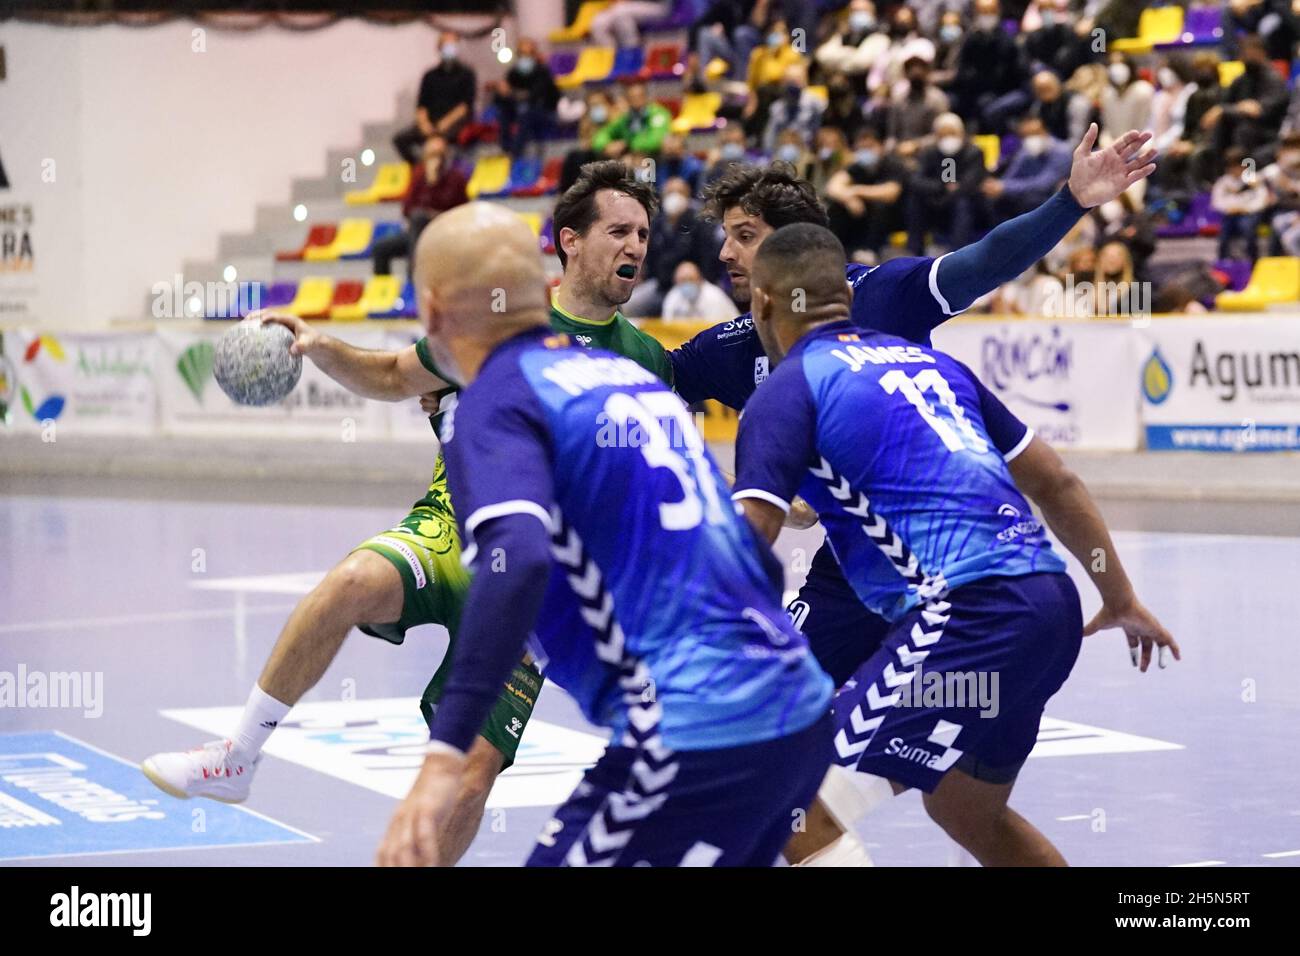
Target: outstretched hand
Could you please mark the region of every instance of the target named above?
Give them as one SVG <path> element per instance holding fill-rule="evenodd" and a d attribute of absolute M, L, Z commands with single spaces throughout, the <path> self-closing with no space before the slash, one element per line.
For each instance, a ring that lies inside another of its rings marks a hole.
<path fill-rule="evenodd" d="M 1098 135 L 1098 125 L 1092 123 L 1073 153 L 1073 161 L 1068 182 L 1070 191 L 1083 208 L 1092 208 L 1114 199 L 1135 183 L 1149 176 L 1155 169 L 1156 149 L 1144 148 L 1152 137 L 1153 133 L 1130 130 L 1105 149 L 1093 151 Z"/>
<path fill-rule="evenodd" d="M 1180 648 L 1174 639 L 1149 610 L 1135 600 L 1130 604 L 1120 609 L 1104 605 L 1083 630 L 1084 637 L 1104 629 L 1118 627 L 1125 632 L 1133 664 L 1145 672 L 1150 665 L 1153 647 L 1159 646 L 1159 667 L 1164 668 L 1166 659 L 1165 648 L 1171 651 L 1175 660 L 1181 660 Z M 1138 650 L 1141 646 L 1140 663 Z"/>

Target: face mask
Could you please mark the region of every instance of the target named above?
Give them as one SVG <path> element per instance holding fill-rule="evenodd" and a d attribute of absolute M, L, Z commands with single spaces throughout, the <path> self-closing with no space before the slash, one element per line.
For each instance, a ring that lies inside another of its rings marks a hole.
<path fill-rule="evenodd" d="M 850 13 L 848 21 L 850 27 L 853 31 L 862 32 L 873 30 L 877 25 L 871 13 L 866 11 L 854 11 Z"/>
<path fill-rule="evenodd" d="M 531 73 L 534 69 L 536 65 L 536 61 L 531 57 L 527 56 L 523 56 L 518 59 L 517 67 L 521 73 L 526 75 Z"/>
<path fill-rule="evenodd" d="M 975 23 L 976 29 L 985 32 L 992 33 L 998 28 L 999 22 L 996 15 L 983 15 L 975 18 Z"/>
<path fill-rule="evenodd" d="M 925 76 L 919 75 L 909 76 L 908 80 L 910 87 L 914 90 L 918 90 L 923 89 L 926 85 L 927 80 Z"/>
<path fill-rule="evenodd" d="M 1040 135 L 1033 135 L 1023 139 L 1022 146 L 1029 156 L 1039 156 L 1045 151 L 1048 145 L 1048 140 L 1046 136 Z"/>
<path fill-rule="evenodd" d="M 1162 67 L 1157 73 L 1157 79 L 1162 89 L 1168 89 L 1177 86 L 1179 82 L 1177 75 L 1169 67 Z"/>
<path fill-rule="evenodd" d="M 1112 63 L 1108 69 L 1108 75 L 1112 83 L 1116 86 L 1123 86 L 1127 84 L 1131 76 L 1131 71 L 1127 64 L 1121 63 Z"/>
<path fill-rule="evenodd" d="M 1056 19 L 1055 11 L 1050 10 L 1046 10 L 1041 13 L 1042 27 L 1050 27 L 1055 25 Z"/>
<path fill-rule="evenodd" d="M 858 164 L 869 167 L 875 165 L 879 158 L 879 154 L 877 150 L 866 148 L 855 151 L 855 159 Z"/>
<path fill-rule="evenodd" d="M 729 160 L 738 160 L 744 155 L 744 148 L 741 144 L 733 142 L 728 142 L 721 147 L 720 153 L 723 158 Z"/>
<path fill-rule="evenodd" d="M 940 39 L 947 43 L 953 43 L 960 39 L 962 34 L 961 27 L 956 24 L 944 24 L 939 31 Z"/>
<path fill-rule="evenodd" d="M 962 141 L 961 137 L 951 136 L 945 136 L 938 139 L 937 144 L 939 149 L 944 155 L 951 156 L 956 154 L 961 149 Z"/>
<path fill-rule="evenodd" d="M 663 200 L 663 209 L 666 214 L 673 217 L 677 216 L 684 212 L 689 204 L 687 197 L 679 193 L 675 192 L 666 195 Z"/>
<path fill-rule="evenodd" d="M 444 60 L 449 61 L 454 61 L 458 55 L 458 46 L 452 42 L 441 46 L 441 55 Z"/>
<path fill-rule="evenodd" d="M 780 160 L 792 164 L 796 164 L 802 154 L 802 150 L 798 146 L 788 143 L 780 146 L 777 151 L 776 158 Z"/>
<path fill-rule="evenodd" d="M 784 43 L 784 35 L 774 32 L 768 35 L 766 39 L 767 45 L 772 48 L 779 48 Z"/>
<path fill-rule="evenodd" d="M 822 162 L 826 162 L 830 160 L 834 154 L 833 148 L 828 147 L 824 147 L 818 150 L 818 157 Z"/>
<path fill-rule="evenodd" d="M 604 124 L 608 118 L 608 111 L 606 107 L 602 105 L 593 105 L 589 111 L 589 116 L 593 123 L 598 124 Z"/>
<path fill-rule="evenodd" d="M 700 290 L 699 284 L 694 282 L 686 282 L 678 284 L 677 288 L 687 300 L 693 302 L 698 298 Z"/>
<path fill-rule="evenodd" d="M 914 23 L 906 22 L 892 24 L 890 32 L 892 36 L 896 38 L 904 37 L 911 33 L 914 27 Z"/>

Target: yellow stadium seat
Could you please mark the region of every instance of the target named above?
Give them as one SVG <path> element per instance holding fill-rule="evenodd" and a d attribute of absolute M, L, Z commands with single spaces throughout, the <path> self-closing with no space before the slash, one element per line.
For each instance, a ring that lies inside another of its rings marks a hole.
<path fill-rule="evenodd" d="M 591 24 L 596 15 L 610 5 L 611 0 L 586 0 L 580 6 L 573 22 L 560 29 L 554 30 L 549 34 L 550 43 L 559 43 L 576 42 L 586 37 L 590 31 Z"/>
<path fill-rule="evenodd" d="M 1237 60 L 1220 62 L 1218 66 L 1219 80 L 1222 87 L 1227 87 L 1231 85 L 1234 80 L 1244 73 L 1245 65 L 1243 61 Z"/>
<path fill-rule="evenodd" d="M 996 170 L 1000 160 L 1000 141 L 999 136 L 992 134 L 976 135 L 971 137 L 972 142 L 982 151 L 986 168 L 989 172 Z"/>
<path fill-rule="evenodd" d="M 807 92 L 812 96 L 817 99 L 823 104 L 828 104 L 828 87 L 824 85 L 812 85 L 807 87 Z"/>
<path fill-rule="evenodd" d="M 367 318 L 371 313 L 381 313 L 390 311 L 401 291 L 401 283 L 397 277 L 391 275 L 371 276 L 366 282 L 361 299 L 356 303 L 334 306 L 330 312 L 330 319 L 335 320 L 359 320 Z"/>
<path fill-rule="evenodd" d="M 520 212 L 518 214 L 529 226 L 535 236 L 540 236 L 541 230 L 543 224 L 541 215 L 536 212 Z"/>
<path fill-rule="evenodd" d="M 1265 257 L 1257 260 L 1247 286 L 1239 292 L 1224 291 L 1217 296 L 1215 302 L 1217 309 L 1228 311 L 1253 311 L 1265 309 L 1269 304 L 1300 301 L 1300 257 Z"/>
<path fill-rule="evenodd" d="M 722 104 L 722 95 L 716 92 L 688 94 L 684 99 L 678 115 L 672 122 L 672 132 L 685 134 L 697 128 L 711 127 L 716 121 L 718 112 Z"/>
<path fill-rule="evenodd" d="M 891 247 L 902 248 L 906 246 L 909 234 L 905 231 L 896 231 L 889 234 L 889 243 Z"/>
<path fill-rule="evenodd" d="M 1175 42 L 1181 37 L 1184 21 L 1184 9 L 1176 5 L 1162 7 L 1145 9 L 1140 16 L 1137 37 L 1117 39 L 1110 44 L 1111 49 L 1119 52 L 1135 54 L 1149 54 L 1156 44 Z"/>
<path fill-rule="evenodd" d="M 398 162 L 382 164 L 376 171 L 375 177 L 370 186 L 363 189 L 348 192 L 345 196 L 345 201 L 349 204 L 368 204 L 403 199 L 410 188 L 411 168 L 407 163 Z"/>
<path fill-rule="evenodd" d="M 585 47 L 580 54 L 574 70 L 555 79 L 556 85 L 563 89 L 575 88 L 586 82 L 597 82 L 607 79 L 613 70 L 616 52 L 614 47 Z"/>
<path fill-rule="evenodd" d="M 369 219 L 344 219 L 339 224 L 335 237 L 331 243 L 325 246 L 309 246 L 304 250 L 303 259 L 310 261 L 332 261 L 340 259 L 345 255 L 362 253 L 370 247 L 373 230 L 373 221 Z"/>
<path fill-rule="evenodd" d="M 294 299 L 285 307 L 286 311 L 304 318 L 323 318 L 328 314 L 332 303 L 334 287 L 334 279 L 326 277 L 305 278 L 299 283 Z"/>
<path fill-rule="evenodd" d="M 493 156 L 483 156 L 478 159 L 472 172 L 466 191 L 469 198 L 474 199 L 481 193 L 491 194 L 503 190 L 509 181 L 511 162 L 509 155 L 502 154 Z"/>

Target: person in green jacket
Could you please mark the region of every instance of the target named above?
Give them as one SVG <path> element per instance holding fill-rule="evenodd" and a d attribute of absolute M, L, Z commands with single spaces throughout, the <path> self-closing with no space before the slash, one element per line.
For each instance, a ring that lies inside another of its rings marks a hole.
<path fill-rule="evenodd" d="M 648 155 L 658 154 L 665 137 L 670 132 L 672 116 L 668 109 L 657 103 L 650 101 L 646 84 L 642 82 L 634 82 L 627 88 L 626 97 L 628 106 L 627 110 L 597 131 L 593 138 L 592 147 L 596 152 L 608 155 L 620 155 L 626 151 Z M 607 146 L 621 142 L 622 148 L 615 154 L 608 151 Z"/>

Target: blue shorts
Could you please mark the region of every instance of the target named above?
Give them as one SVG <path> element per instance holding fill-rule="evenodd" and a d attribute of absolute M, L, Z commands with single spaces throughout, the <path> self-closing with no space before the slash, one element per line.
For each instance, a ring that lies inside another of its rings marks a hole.
<path fill-rule="evenodd" d="M 812 801 L 832 760 L 829 714 L 803 730 L 774 740 L 724 749 L 662 752 L 657 758 L 641 748 L 610 746 L 543 830 L 526 866 L 771 866 Z"/>
<path fill-rule="evenodd" d="M 992 577 L 958 587 L 946 596 L 918 608 L 896 621 L 883 644 L 840 690 L 833 704 L 836 762 L 931 793 L 946 771 L 954 767 L 987 782 L 1010 783 L 1033 748 L 1045 703 L 1063 684 L 1077 657 L 1082 637 L 1082 620 L 1078 592 L 1066 573 L 1041 573 L 1018 577 Z"/>
<path fill-rule="evenodd" d="M 837 688 L 843 685 L 880 646 L 889 630 L 888 622 L 866 608 L 848 583 L 829 545 L 824 542 L 814 557 L 804 585 L 786 609 L 795 624 L 805 635 L 811 652 L 825 671 L 831 676 Z"/>

